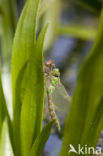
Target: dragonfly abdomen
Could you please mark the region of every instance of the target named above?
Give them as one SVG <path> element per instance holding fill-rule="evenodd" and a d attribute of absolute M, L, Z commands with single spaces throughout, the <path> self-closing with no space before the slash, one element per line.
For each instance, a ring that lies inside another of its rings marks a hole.
<path fill-rule="evenodd" d="M 57 129 L 60 131 L 60 125 L 56 114 L 55 111 L 54 105 L 52 101 L 52 97 L 49 91 L 47 91 L 48 99 L 48 105 L 49 113 L 51 118 L 54 122 Z"/>

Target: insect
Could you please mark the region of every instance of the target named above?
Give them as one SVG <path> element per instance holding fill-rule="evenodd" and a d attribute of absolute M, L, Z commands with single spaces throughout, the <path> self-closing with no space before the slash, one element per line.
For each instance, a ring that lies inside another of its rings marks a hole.
<path fill-rule="evenodd" d="M 52 120 L 54 121 L 56 127 L 60 132 L 61 127 L 60 129 L 60 123 L 57 115 L 55 110 L 56 106 L 58 106 L 62 102 L 61 106 L 62 105 L 64 104 L 65 105 L 61 107 L 63 113 L 63 111 L 65 107 L 67 112 L 68 111 L 70 100 L 70 98 L 62 84 L 61 85 L 60 78 L 60 74 L 59 69 L 55 67 L 55 65 L 54 61 L 50 59 L 51 60 L 46 61 L 44 65 L 45 81 L 45 87 L 47 95 L 48 107 L 49 111 L 49 115 L 50 115 Z M 63 94 L 63 98 L 61 98 L 62 96 Z M 60 92 L 61 90 L 61 94 Z"/>

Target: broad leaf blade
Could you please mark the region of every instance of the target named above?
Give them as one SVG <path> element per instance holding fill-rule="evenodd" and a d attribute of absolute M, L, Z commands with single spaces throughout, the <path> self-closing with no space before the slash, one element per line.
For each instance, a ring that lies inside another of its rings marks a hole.
<path fill-rule="evenodd" d="M 12 42 L 14 34 L 16 28 L 17 18 L 16 5 L 16 1 L 14 0 L 0 0 L 0 4 L 1 18 L 1 22 L 0 26 L 1 32 L 0 36 L 1 38 L 1 46 L 2 54 L 4 61 L 8 61 L 6 60 L 11 56 Z"/>
<path fill-rule="evenodd" d="M 42 127 L 43 111 L 44 105 L 43 107 L 44 101 L 44 78 L 43 63 L 44 65 L 43 58 L 43 51 L 44 41 L 48 26 L 48 23 L 41 32 L 38 37 L 36 45 L 35 58 L 35 59 L 37 62 L 36 70 L 37 72 L 37 88 L 36 90 L 38 94 L 39 92 L 39 97 L 36 95 L 37 96 L 36 107 L 36 119 L 37 117 L 35 128 L 35 135 L 37 136 L 39 132 L 40 132 Z M 36 94 L 36 92 L 34 93 Z"/>
<path fill-rule="evenodd" d="M 44 94 L 44 84 L 43 63 L 43 44 L 45 33 L 47 28 L 44 29 L 39 36 L 37 42 L 36 39 L 36 19 L 39 0 L 30 0 L 29 2 L 28 0 L 24 8 L 18 24 L 16 34 L 14 40 L 13 46 L 12 65 L 12 78 L 13 84 L 12 82 L 13 92 L 13 99 L 14 111 L 15 113 L 17 102 L 16 104 L 17 98 L 16 89 L 15 89 L 19 74 L 20 71 L 27 60 L 29 61 L 29 63 L 28 68 L 22 83 L 23 87 L 25 91 L 25 95 L 23 100 L 19 107 L 19 109 L 21 104 L 21 127 L 20 125 L 21 133 L 21 141 L 22 155 L 28 155 L 30 151 L 30 148 L 32 145 L 33 140 L 36 138 L 41 129 L 42 117 L 43 108 Z M 15 131 L 18 126 L 19 126 L 19 122 L 17 122 L 15 126 L 14 126 Z M 19 112 L 20 114 L 20 109 Z"/>
<path fill-rule="evenodd" d="M 98 130 L 99 128 L 99 133 L 100 131 L 101 127 L 101 123 L 103 126 L 102 114 L 101 117 L 101 121 L 95 124 L 99 127 L 98 128 L 98 129 L 95 129 L 95 135 L 97 132 L 98 136 L 97 135 L 94 136 L 93 143 L 90 141 L 89 138 L 85 138 L 88 136 L 88 130 L 91 126 L 95 120 L 94 119 L 96 111 L 97 113 L 98 107 L 101 109 L 101 107 L 99 107 L 100 102 L 103 96 L 103 50 L 103 46 L 102 42 L 103 38 L 103 10 L 102 12 L 100 26 L 98 34 L 92 50 L 84 64 L 81 70 L 77 81 L 77 85 L 72 101 L 70 112 L 68 115 L 67 120 L 65 125 L 64 138 L 63 145 L 61 153 L 61 156 L 63 155 L 64 156 L 68 155 L 69 145 L 72 144 L 75 148 L 76 149 L 78 148 L 78 144 L 82 144 L 80 145 L 83 146 L 86 144 L 87 144 L 91 145 L 95 147 L 95 142 L 99 136 Z M 71 153 L 70 155 L 77 155 L 72 153 Z M 88 144 L 88 139 L 89 141 L 89 143 Z"/>
<path fill-rule="evenodd" d="M 46 142 L 47 141 L 50 134 L 51 129 L 53 124 L 53 122 L 49 123 L 46 127 L 45 126 L 42 132 L 37 136 L 36 140 L 35 140 L 30 153 L 30 156 L 41 156 L 42 155 L 44 146 Z"/>
<path fill-rule="evenodd" d="M 21 134 L 22 148 L 22 152 L 24 155 L 24 156 L 28 155 L 28 153 L 30 150 L 31 145 L 32 147 L 32 143 L 40 132 L 41 131 L 42 121 L 43 106 L 44 100 L 44 81 L 43 64 L 43 44 L 46 31 L 47 27 L 45 27 L 43 31 L 40 34 L 36 43 L 34 47 L 34 51 L 30 60 L 30 65 L 28 71 L 29 69 L 29 75 L 25 95 L 22 106 L 21 115 Z M 25 138 L 26 136 L 27 140 L 25 140 Z"/>
<path fill-rule="evenodd" d="M 34 51 L 34 46 L 36 42 L 36 21 L 37 11 L 39 3 L 39 0 L 29 0 L 31 1 L 27 1 L 22 13 L 19 21 L 18 24 L 14 40 L 13 45 L 12 62 L 12 79 L 13 97 L 13 103 L 14 109 L 13 107 L 13 112 L 18 114 L 14 114 L 14 118 L 15 122 L 13 126 L 14 126 L 14 132 L 15 138 L 14 136 L 15 151 L 17 155 L 21 153 L 18 149 L 19 146 L 20 148 L 19 142 L 21 141 L 19 137 L 19 133 L 16 128 L 19 128 L 20 124 L 20 120 L 19 122 L 20 117 L 18 118 L 19 114 L 20 115 L 22 103 L 20 102 L 20 98 L 17 94 L 18 90 L 20 87 L 20 85 L 24 88 L 24 90 L 26 89 L 27 79 L 27 75 L 29 75 L 28 69 L 25 73 L 22 84 L 19 85 L 17 86 L 19 75 L 20 72 L 25 64 L 28 60 L 30 61 L 31 56 Z M 25 152 L 30 146 L 29 141 L 27 138 L 29 146 L 28 148 L 28 145 L 26 150 L 25 148 Z M 17 101 L 18 103 L 19 101 L 19 107 L 17 108 Z M 16 145 L 16 139 L 18 136 L 17 143 Z M 32 91 L 32 95 L 34 94 Z M 17 109 L 17 111 L 16 113 L 16 107 Z M 34 112 L 35 114 L 35 110 L 33 110 Z M 32 129 L 32 127 L 29 128 Z M 25 137 L 24 140 L 25 142 Z M 28 104 L 29 106 L 29 103 Z M 31 138 L 30 139 L 31 141 Z"/>
<path fill-rule="evenodd" d="M 85 138 L 85 142 L 90 146 L 96 146 L 98 139 L 99 136 L 102 128 L 103 128 L 103 96 L 97 108 L 95 113 L 94 114 L 93 120 L 91 125 L 90 126 L 88 130 L 87 137 Z"/>
<path fill-rule="evenodd" d="M 15 89 L 16 81 L 18 77 L 18 75 L 20 71 L 23 66 L 30 58 L 31 54 L 33 51 L 33 47 L 36 40 L 36 19 L 38 6 L 39 0 L 29 0 L 31 1 L 27 1 L 22 13 L 20 19 L 18 23 L 14 40 L 13 44 L 12 61 L 12 79 L 13 97 L 13 104 L 15 107 Z"/>
<path fill-rule="evenodd" d="M 13 114 L 14 119 L 13 120 L 13 138 L 14 146 L 15 156 L 21 155 L 21 147 L 20 132 L 20 117 L 22 102 L 22 94 L 24 94 L 23 91 L 22 87 L 22 83 L 24 75 L 25 72 L 27 67 L 27 62 L 23 67 L 19 73 L 18 78 L 16 82 L 15 93 L 16 93 L 15 97 L 16 96 L 15 108 Z"/>

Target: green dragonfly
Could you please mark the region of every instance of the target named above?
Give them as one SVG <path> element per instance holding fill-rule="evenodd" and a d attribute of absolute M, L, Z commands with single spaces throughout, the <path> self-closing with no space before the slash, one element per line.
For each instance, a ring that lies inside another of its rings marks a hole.
<path fill-rule="evenodd" d="M 56 68 L 53 60 L 50 60 L 46 61 L 44 65 L 45 81 L 45 89 L 47 94 L 46 99 L 48 99 L 44 101 L 48 101 L 48 104 L 49 114 L 51 118 L 54 122 L 57 129 L 60 131 L 61 127 L 60 129 L 60 123 L 61 121 L 63 123 L 62 119 L 63 121 L 69 110 L 70 103 L 71 99 L 67 92 L 66 91 L 64 87 L 60 81 L 60 73 L 58 68 Z"/>

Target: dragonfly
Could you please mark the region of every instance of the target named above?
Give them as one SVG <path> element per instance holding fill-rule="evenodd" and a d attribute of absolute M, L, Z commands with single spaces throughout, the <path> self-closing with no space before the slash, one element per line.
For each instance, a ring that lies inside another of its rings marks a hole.
<path fill-rule="evenodd" d="M 45 83 L 46 99 L 48 99 L 44 101 L 47 101 L 48 105 L 49 114 L 51 118 L 54 122 L 55 126 L 58 130 L 59 131 L 61 130 L 60 121 L 64 120 L 69 110 L 71 99 L 71 98 L 66 91 L 60 80 L 60 73 L 58 68 L 56 68 L 54 61 L 54 60 L 49 59 L 51 60 L 46 61 L 44 64 Z"/>

